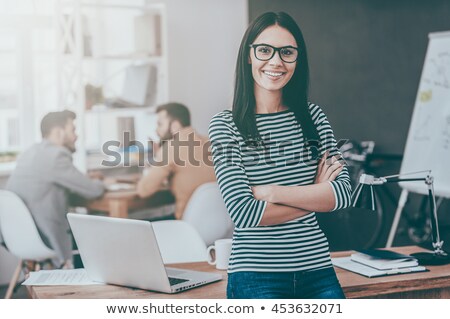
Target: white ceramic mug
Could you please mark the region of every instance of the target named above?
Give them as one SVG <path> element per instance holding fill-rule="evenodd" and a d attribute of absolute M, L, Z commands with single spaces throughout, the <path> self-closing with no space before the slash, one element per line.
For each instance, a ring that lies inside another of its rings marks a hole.
<path fill-rule="evenodd" d="M 207 252 L 208 263 L 212 265 L 216 265 L 216 268 L 222 270 L 226 270 L 228 267 L 229 258 L 231 253 L 232 241 L 231 237 L 226 239 L 220 239 L 215 241 L 214 245 L 208 247 Z M 215 250 L 215 259 L 212 258 L 211 253 L 212 250 Z"/>

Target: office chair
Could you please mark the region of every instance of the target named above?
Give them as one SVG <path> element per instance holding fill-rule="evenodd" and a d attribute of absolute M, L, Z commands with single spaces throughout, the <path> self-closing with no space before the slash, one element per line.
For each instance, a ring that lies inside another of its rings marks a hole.
<path fill-rule="evenodd" d="M 217 183 L 215 182 L 201 184 L 193 193 L 184 211 L 182 219 L 193 226 L 200 234 L 207 246 L 214 244 L 214 240 L 225 238 L 232 238 L 234 228 L 234 224 L 231 219 L 228 213 Z"/>
<path fill-rule="evenodd" d="M 160 221 L 152 222 L 152 226 L 156 237 L 163 261 L 165 264 L 174 263 L 195 262 L 206 261 L 206 245 L 196 230 L 189 224 L 183 221 L 177 220 L 166 220 L 164 221 Z"/>
<path fill-rule="evenodd" d="M 5 296 L 5 300 L 11 298 L 14 289 L 16 285 L 22 269 L 26 270 L 28 261 L 36 265 L 36 271 L 44 262 L 51 262 L 51 258 L 56 258 L 56 253 L 44 244 L 39 234 L 31 214 L 26 206 L 20 198 L 12 192 L 4 190 L 0 190 L 0 231 L 2 235 L 8 251 L 20 259 L 12 277 Z"/>

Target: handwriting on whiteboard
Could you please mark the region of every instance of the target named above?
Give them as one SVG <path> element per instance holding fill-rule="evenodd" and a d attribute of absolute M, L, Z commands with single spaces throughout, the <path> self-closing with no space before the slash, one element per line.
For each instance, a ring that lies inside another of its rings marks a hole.
<path fill-rule="evenodd" d="M 426 72 L 424 75 L 423 80 L 425 83 L 430 84 L 441 87 L 446 89 L 450 89 L 450 52 L 440 52 L 435 56 L 429 59 L 429 67 L 424 69 L 426 69 Z"/>

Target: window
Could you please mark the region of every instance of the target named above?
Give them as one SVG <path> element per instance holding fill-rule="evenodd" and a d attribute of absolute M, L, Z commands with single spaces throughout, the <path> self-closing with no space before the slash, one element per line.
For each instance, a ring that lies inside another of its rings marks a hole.
<path fill-rule="evenodd" d="M 14 162 L 17 154 L 30 145 L 40 139 L 39 128 L 39 121 L 45 113 L 58 108 L 57 101 L 55 50 L 54 10 L 55 4 L 54 0 L 30 0 L 18 1 L 0 0 L 0 40 L 0 91 L 0 166 L 5 163 Z"/>
<path fill-rule="evenodd" d="M 17 55 L 17 43 L 16 38 L 12 29 L 4 29 L 0 31 L 0 37 L 2 40 L 0 43 L 0 163 L 14 160 L 14 154 L 18 151 L 20 146 L 19 129 L 18 130 L 19 122 L 19 102 L 18 87 L 19 77 Z"/>

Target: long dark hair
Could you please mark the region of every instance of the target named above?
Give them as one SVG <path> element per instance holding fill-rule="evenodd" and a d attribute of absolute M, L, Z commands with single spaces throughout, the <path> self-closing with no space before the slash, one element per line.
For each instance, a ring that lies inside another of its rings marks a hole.
<path fill-rule="evenodd" d="M 286 106 L 294 113 L 297 120 L 300 124 L 302 128 L 304 136 L 307 141 L 318 141 L 319 137 L 308 108 L 309 69 L 306 48 L 303 36 L 299 27 L 292 17 L 283 12 L 268 12 L 259 16 L 251 23 L 243 37 L 238 54 L 235 76 L 235 83 L 233 103 L 232 107 L 233 119 L 239 131 L 246 140 L 259 140 L 260 138 L 257 128 L 255 116 L 256 104 L 254 93 L 254 80 L 252 74 L 251 66 L 248 62 L 250 54 L 250 46 L 260 33 L 272 25 L 278 25 L 288 30 L 294 37 L 297 43 L 299 54 L 295 71 L 292 77 L 283 89 L 282 103 Z"/>

